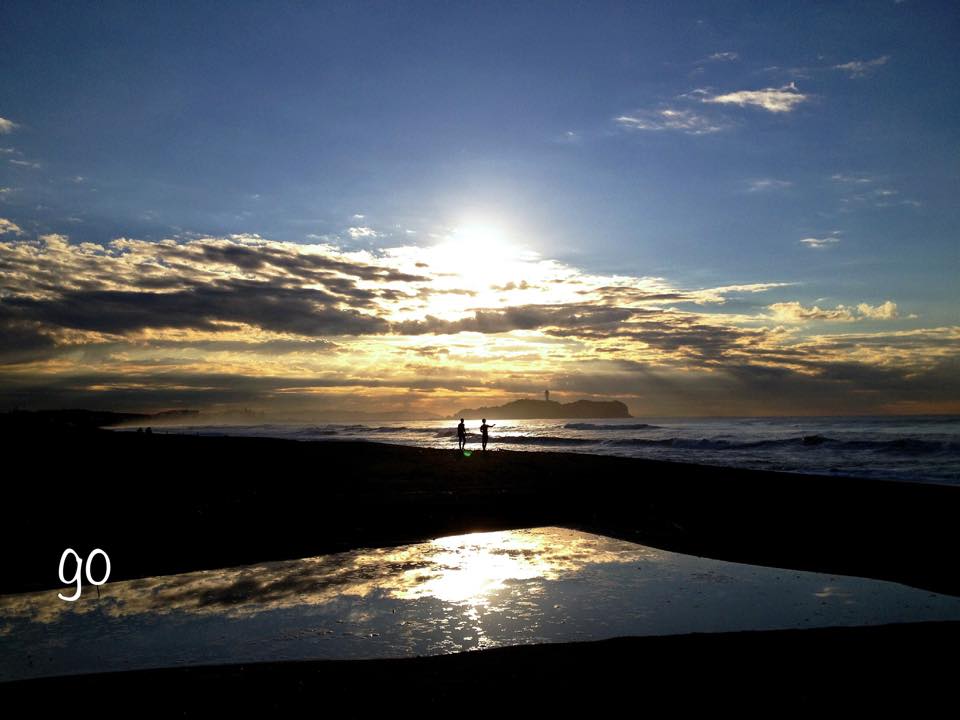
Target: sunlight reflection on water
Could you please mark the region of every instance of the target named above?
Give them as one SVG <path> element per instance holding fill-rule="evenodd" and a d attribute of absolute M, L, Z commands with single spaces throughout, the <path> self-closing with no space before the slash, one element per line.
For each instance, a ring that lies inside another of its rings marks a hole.
<path fill-rule="evenodd" d="M 54 591 L 0 597 L 0 676 L 1 680 L 82 672 L 212 663 L 299 659 L 337 659 L 438 654 L 513 644 L 595 639 L 626 635 L 646 635 L 960 619 L 960 600 L 891 583 L 743 565 L 681 555 L 560 527 L 449 536 L 433 542 L 107 584 L 100 599 L 88 593 L 75 603 L 61 602 Z"/>

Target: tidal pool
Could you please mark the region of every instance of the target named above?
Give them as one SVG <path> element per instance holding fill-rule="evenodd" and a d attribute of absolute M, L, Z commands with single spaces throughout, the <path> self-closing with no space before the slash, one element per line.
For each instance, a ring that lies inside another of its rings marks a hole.
<path fill-rule="evenodd" d="M 451 653 L 507 645 L 702 632 L 798 628 L 960 619 L 960 599 L 887 582 L 730 563 L 674 553 L 573 530 L 552 527 L 454 536 L 395 548 L 369 549 L 303 559 L 104 584 L 99 598 L 89 587 L 74 604 L 58 599 L 57 590 L 0 597 L 0 681 L 67 674 L 193 665 L 283 660 L 379 658 Z"/>

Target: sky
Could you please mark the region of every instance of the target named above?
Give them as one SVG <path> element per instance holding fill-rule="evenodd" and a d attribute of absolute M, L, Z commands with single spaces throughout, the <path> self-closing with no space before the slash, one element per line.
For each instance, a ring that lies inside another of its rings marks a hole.
<path fill-rule="evenodd" d="M 623 399 L 635 415 L 785 415 L 960 412 L 960 124 L 956 60 L 960 15 L 956 3 L 913 0 L 860 2 L 510 3 L 52 3 L 6 1 L 0 11 L 0 408 L 83 407 L 145 411 L 187 408 L 223 413 L 243 408 L 302 417 L 351 412 L 415 417 L 448 416 L 459 408 L 529 397 Z"/>

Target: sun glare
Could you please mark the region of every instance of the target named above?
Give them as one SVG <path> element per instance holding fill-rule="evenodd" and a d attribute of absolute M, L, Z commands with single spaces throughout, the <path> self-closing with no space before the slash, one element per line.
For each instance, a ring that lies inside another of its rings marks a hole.
<path fill-rule="evenodd" d="M 524 251 L 502 227 L 494 224 L 481 222 L 470 222 L 457 226 L 446 239 L 434 248 L 436 257 L 475 289 L 486 289 L 490 286 L 511 279 L 516 272 L 516 265 L 523 257 Z"/>
<path fill-rule="evenodd" d="M 492 594 L 504 588 L 509 581 L 549 576 L 553 568 L 544 557 L 543 539 L 535 533 L 515 532 L 488 532 L 442 538 L 433 541 L 430 547 L 437 552 L 432 558 L 433 566 L 429 572 L 421 567 L 406 574 L 411 585 L 396 593 L 397 598 L 434 597 L 446 602 L 463 603 L 474 606 L 487 604 Z"/>
<path fill-rule="evenodd" d="M 469 223 L 456 228 L 452 234 L 451 242 L 461 245 L 491 247 L 501 247 L 506 245 L 506 235 L 502 228 L 492 224 L 476 223 Z"/>

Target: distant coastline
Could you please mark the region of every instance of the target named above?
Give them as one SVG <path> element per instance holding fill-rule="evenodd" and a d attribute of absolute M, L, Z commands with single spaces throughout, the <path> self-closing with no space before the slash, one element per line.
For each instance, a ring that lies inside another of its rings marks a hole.
<path fill-rule="evenodd" d="M 550 400 L 536 400 L 524 399 L 510 402 L 499 406 L 462 409 L 452 417 L 457 418 L 526 419 L 627 419 L 632 417 L 626 405 L 619 401 L 599 401 L 581 400 L 569 403 L 562 403 Z"/>

